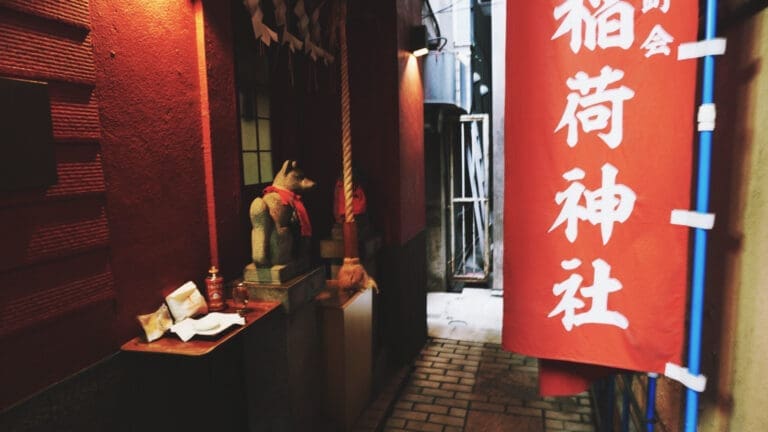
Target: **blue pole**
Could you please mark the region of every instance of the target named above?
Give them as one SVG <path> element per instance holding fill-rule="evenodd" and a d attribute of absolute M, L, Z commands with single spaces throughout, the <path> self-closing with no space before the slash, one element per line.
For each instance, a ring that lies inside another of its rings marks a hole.
<path fill-rule="evenodd" d="M 647 396 L 646 403 L 646 412 L 645 416 L 646 428 L 646 432 L 654 432 L 655 422 L 655 408 L 656 390 L 657 374 L 649 374 L 648 377 Z"/>
<path fill-rule="evenodd" d="M 700 374 L 702 319 L 703 313 L 707 234 L 706 230 L 696 228 L 694 240 L 694 256 L 692 280 L 692 290 L 690 306 L 690 322 L 688 356 L 688 368 L 691 374 L 696 375 Z M 712 131 L 699 131 L 699 148 L 696 208 L 698 212 L 708 212 L 711 156 Z M 698 423 L 698 393 L 687 388 L 684 427 L 684 432 L 696 432 Z M 704 59 L 704 65 L 701 91 L 702 95 L 701 103 L 713 103 L 714 79 L 714 58 L 707 55 Z M 705 39 L 711 39 L 715 37 L 717 13 L 717 0 L 707 0 L 706 11 Z"/>

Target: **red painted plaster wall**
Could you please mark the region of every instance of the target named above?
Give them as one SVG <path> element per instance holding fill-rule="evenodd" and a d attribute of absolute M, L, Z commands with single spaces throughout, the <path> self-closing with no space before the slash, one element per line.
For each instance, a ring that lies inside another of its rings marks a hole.
<path fill-rule="evenodd" d="M 424 125 L 423 92 L 419 60 L 410 53 L 403 52 L 398 60 L 400 85 L 399 86 L 399 143 L 401 179 L 400 187 L 401 205 L 400 217 L 401 221 L 400 239 L 401 243 L 405 243 L 424 229 L 426 223 L 424 169 Z"/>
<path fill-rule="evenodd" d="M 58 182 L 50 187 L 0 191 L 0 365 L 0 409 L 5 407 L 114 351 L 111 336 L 113 301 L 116 296 L 108 255 L 110 239 L 105 212 L 105 183 L 102 171 L 102 154 L 97 100 L 94 95 L 95 73 L 88 1 L 54 2 L 26 2 L 19 0 L 0 1 L 0 77 L 29 79 L 44 83 L 48 90 Z"/>
<path fill-rule="evenodd" d="M 122 343 L 141 332 L 134 316 L 156 310 L 166 293 L 191 279 L 201 286 L 210 261 L 205 176 L 193 0 L 90 0 L 90 24 L 75 23 L 90 28 L 88 43 L 93 42 L 93 77 L 72 83 L 76 90 L 84 86 L 86 96 L 61 109 L 81 122 L 63 122 L 59 138 L 72 141 L 84 130 L 88 153 L 77 157 L 103 167 L 104 188 L 82 193 L 95 194 L 105 203 L 107 232 L 99 250 L 78 256 L 110 276 L 96 287 L 109 294 L 108 300 L 42 328 L 30 328 L 3 339 L 4 352 L 16 352 L 12 360 L 2 355 L 10 374 L 17 370 L 36 371 L 35 378 L 3 404 L 64 378 L 116 351 Z M 350 8 L 350 34 L 354 157 L 369 178 L 369 203 L 374 225 L 384 232 L 386 245 L 403 245 L 424 228 L 421 80 L 411 80 L 408 63 L 397 60 L 398 46 L 404 45 L 403 31 L 418 20 L 419 12 L 411 6 L 405 21 L 388 2 L 359 2 Z M 320 237 L 330 232 L 333 183 L 341 170 L 337 86 L 334 68 L 317 67 L 297 60 L 293 65 L 304 78 L 291 87 L 285 72 L 277 77 L 272 98 L 287 98 L 277 108 L 275 137 L 275 161 L 288 157 L 300 159 L 309 175 L 319 181 L 320 188 L 305 199 Z M 229 24 L 234 8 L 213 0 L 202 0 L 206 16 L 205 41 L 211 121 L 211 142 L 218 239 L 222 270 L 227 278 L 237 277 L 248 251 L 248 229 L 242 217 L 243 199 L 240 194 L 240 160 Z M 74 268 L 49 265 L 28 281 L 44 290 L 53 287 L 46 275 L 66 276 Z M 63 185 L 77 192 L 90 184 L 87 179 Z M 71 111 L 78 102 L 88 109 Z M 14 280 L 26 280 L 20 272 Z M 21 282 L 13 289 L 24 290 Z M 79 7 L 89 2 L 77 0 Z"/>
<path fill-rule="evenodd" d="M 351 114 L 353 159 L 366 174 L 368 179 L 367 202 L 373 225 L 382 232 L 386 244 L 400 244 L 400 175 L 398 141 L 397 44 L 394 34 L 396 26 L 396 13 L 394 5 L 388 2 L 358 2 L 350 4 L 348 30 L 349 37 Z"/>
<path fill-rule="evenodd" d="M 419 63 L 407 52 L 408 34 L 411 27 L 420 23 L 421 1 L 399 0 L 396 4 L 385 2 L 365 2 L 353 3 L 349 10 L 350 82 L 353 159 L 368 176 L 368 204 L 374 226 L 383 232 L 385 243 L 402 246 L 425 228 L 423 136 L 423 93 Z"/>
<path fill-rule="evenodd" d="M 191 279 L 204 291 L 202 282 L 211 260 L 203 151 L 203 130 L 197 48 L 205 49 L 211 118 L 210 141 L 212 151 L 219 254 L 222 269 L 228 278 L 237 277 L 247 256 L 247 234 L 240 216 L 240 151 L 235 99 L 230 2 L 205 1 L 205 44 L 195 31 L 195 5 L 192 1 L 150 0 L 115 1 L 89 0 L 31 5 L 13 0 L 0 7 L 0 26 L 22 30 L 2 33 L 23 55 L 2 57 L 0 74 L 51 81 L 52 110 L 60 183 L 43 192 L 2 194 L 0 216 L 4 221 L 14 213 L 15 241 L 2 249 L 5 265 L 0 267 L 0 280 L 4 281 L 0 309 L 18 316 L 12 329 L 3 321 L 1 408 L 66 377 L 118 350 L 122 343 L 142 332 L 135 315 L 156 310 L 166 293 Z M 28 300 L 34 292 L 40 292 L 38 301 Z M 24 212 L 9 207 L 23 204 Z M 27 320 L 46 321 L 32 326 Z"/>
<path fill-rule="evenodd" d="M 117 293 L 117 305 L 114 336 L 115 345 L 137 335 L 139 328 L 135 320 L 135 314 L 151 312 L 159 306 L 164 294 L 189 280 L 194 280 L 200 285 L 209 265 L 209 252 L 204 173 L 201 144 L 201 122 L 193 4 L 188 1 L 152 0 L 132 0 L 128 1 L 92 0 L 91 5 L 94 50 L 96 62 L 96 91 L 99 103 L 103 138 L 104 168 L 107 184 L 107 211 L 111 238 L 111 257 Z"/>
<path fill-rule="evenodd" d="M 424 163 L 424 100 L 420 61 L 409 52 L 410 30 L 421 23 L 420 12 L 422 2 L 409 0 L 398 0 L 397 5 L 398 60 L 399 116 L 400 195 L 401 206 L 400 211 L 401 226 L 400 233 L 400 241 L 403 245 L 426 227 Z"/>
<path fill-rule="evenodd" d="M 240 276 L 245 265 L 250 258 L 250 224 L 244 211 L 250 203 L 244 203 L 241 194 L 242 175 L 240 137 L 237 108 L 237 100 L 235 78 L 235 62 L 233 56 L 233 43 L 232 14 L 245 12 L 241 4 L 234 10 L 230 1 L 214 0 L 203 0 L 203 8 L 205 19 L 205 44 L 211 129 L 211 146 L 213 161 L 213 179 L 216 211 L 219 263 L 220 272 L 226 280 L 233 279 Z"/>

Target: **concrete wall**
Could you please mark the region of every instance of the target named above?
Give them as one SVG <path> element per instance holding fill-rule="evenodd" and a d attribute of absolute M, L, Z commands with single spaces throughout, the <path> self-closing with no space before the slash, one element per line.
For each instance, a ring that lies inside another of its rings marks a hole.
<path fill-rule="evenodd" d="M 444 292 L 448 290 L 448 280 L 449 272 L 447 262 L 447 258 L 450 248 L 447 235 L 449 228 L 449 204 L 447 200 L 446 187 L 448 173 L 446 171 L 448 150 L 455 139 L 456 134 L 454 129 L 458 120 L 459 111 L 440 105 L 425 105 L 425 145 L 426 215 L 427 226 L 426 230 L 427 258 L 427 292 Z"/>
<path fill-rule="evenodd" d="M 495 290 L 503 290 L 503 258 L 504 246 L 503 242 L 504 176 L 504 145 L 505 82 L 506 54 L 506 2 L 492 2 L 491 30 L 492 34 L 492 110 L 493 116 L 491 121 L 492 129 L 491 135 L 492 145 L 491 149 L 492 171 L 492 179 L 499 180 L 492 183 L 492 282 L 491 288 Z"/>
<path fill-rule="evenodd" d="M 763 430 L 768 422 L 768 399 L 766 371 L 768 367 L 768 332 L 768 317 L 765 312 L 768 308 L 768 268 L 765 261 L 768 254 L 768 132 L 765 127 L 768 116 L 768 72 L 765 67 L 768 56 L 768 9 L 751 18 L 731 22 L 724 34 L 728 40 L 728 53 L 717 61 L 717 85 L 715 95 L 718 111 L 717 128 L 714 139 L 712 208 L 718 217 L 709 248 L 709 267 L 704 336 L 703 367 L 710 380 L 702 401 L 700 430 L 710 432 Z"/>

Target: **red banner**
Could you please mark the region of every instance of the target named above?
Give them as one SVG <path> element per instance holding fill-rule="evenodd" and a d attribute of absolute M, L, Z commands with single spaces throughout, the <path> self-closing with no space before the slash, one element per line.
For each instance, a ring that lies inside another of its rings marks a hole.
<path fill-rule="evenodd" d="M 688 228 L 669 224 L 672 209 L 689 209 L 696 71 L 696 61 L 677 61 L 677 44 L 696 40 L 698 9 L 695 0 L 555 0 L 508 3 L 505 142 L 504 275 L 505 279 L 503 345 L 508 350 L 536 357 L 586 363 L 640 371 L 663 372 L 666 362 L 680 363 L 683 344 L 687 281 Z"/>

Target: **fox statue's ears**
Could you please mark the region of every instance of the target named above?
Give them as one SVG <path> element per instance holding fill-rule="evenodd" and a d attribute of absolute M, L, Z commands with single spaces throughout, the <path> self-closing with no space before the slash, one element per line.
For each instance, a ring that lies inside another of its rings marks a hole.
<path fill-rule="evenodd" d="M 297 168 L 297 161 L 287 160 L 283 163 L 283 164 L 279 172 L 279 174 L 286 175 L 292 170 Z"/>
<path fill-rule="evenodd" d="M 278 173 L 279 174 L 283 174 L 283 175 L 287 174 L 287 171 L 289 167 L 290 161 L 288 160 L 286 160 L 283 164 L 281 168 Z"/>

